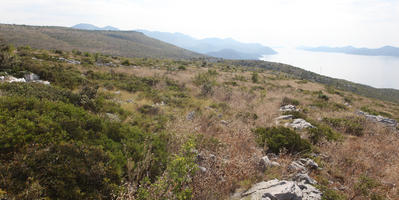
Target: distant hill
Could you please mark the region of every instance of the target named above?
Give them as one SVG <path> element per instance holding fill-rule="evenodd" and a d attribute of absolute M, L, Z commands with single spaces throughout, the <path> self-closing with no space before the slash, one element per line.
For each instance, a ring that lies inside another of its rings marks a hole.
<path fill-rule="evenodd" d="M 221 49 L 223 50 L 213 52 L 209 52 L 206 54 L 213 57 L 217 57 L 227 59 L 232 59 L 243 60 L 248 59 L 255 60 L 259 59 L 259 56 L 256 54 L 251 54 L 239 52 L 235 50 L 231 49 Z"/>
<path fill-rule="evenodd" d="M 399 48 L 390 46 L 386 46 L 379 48 L 374 49 L 368 48 L 356 48 L 352 46 L 340 47 L 327 47 L 321 46 L 323 47 L 302 47 L 301 49 L 309 51 L 320 52 L 327 52 L 342 53 L 359 55 L 376 56 L 390 56 L 399 57 Z"/>
<path fill-rule="evenodd" d="M 257 43 L 242 43 L 233 39 L 229 38 L 226 39 L 214 38 L 196 39 L 190 36 L 180 33 L 173 33 L 153 31 L 141 30 L 136 31 L 142 32 L 146 35 L 175 45 L 192 51 L 200 53 L 227 59 L 258 59 L 264 55 L 276 54 L 277 52 L 270 48 Z"/>
<path fill-rule="evenodd" d="M 107 26 L 100 28 L 102 27 L 98 27 L 91 24 L 79 23 L 81 24 L 78 24 L 72 27 L 72 28 L 86 30 L 106 30 L 115 31 L 119 31 L 119 29 L 111 26 Z"/>
<path fill-rule="evenodd" d="M 144 57 L 163 58 L 184 59 L 197 58 L 206 56 L 189 51 L 161 41 L 146 36 L 142 33 L 134 31 L 93 31 L 76 29 L 72 28 L 58 27 L 29 26 L 23 25 L 12 25 L 0 24 L 0 39 L 3 39 L 9 43 L 19 46 L 24 46 L 28 45 L 35 48 L 47 49 L 71 50 L 76 49 L 89 52 L 99 52 L 105 54 L 129 57 Z"/>

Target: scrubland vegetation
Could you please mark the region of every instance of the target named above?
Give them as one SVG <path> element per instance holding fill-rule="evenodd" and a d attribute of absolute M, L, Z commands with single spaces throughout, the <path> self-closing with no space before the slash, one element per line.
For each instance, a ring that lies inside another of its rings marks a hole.
<path fill-rule="evenodd" d="M 35 83 L 0 83 L 0 198 L 13 199 L 229 199 L 235 191 L 245 190 L 258 181 L 290 177 L 290 172 L 285 168 L 293 160 L 302 157 L 313 158 L 323 169 L 311 171 L 326 199 L 398 199 L 399 169 L 398 143 L 399 139 L 398 130 L 367 120 L 355 112 L 359 110 L 399 119 L 399 104 L 369 98 L 307 80 L 302 80 L 280 71 L 249 67 L 228 61 L 218 62 L 209 62 L 201 60 L 182 61 L 144 58 L 126 58 L 76 51 L 52 51 L 2 45 L 0 56 L 1 74 L 21 77 L 29 71 L 39 75 L 41 79 L 51 81 L 51 86 Z M 313 128 L 294 130 L 277 123 L 275 118 L 283 114 L 304 119 L 312 124 Z M 276 154 L 281 167 L 273 167 L 263 172 L 258 168 L 259 159 L 268 151 Z M 285 113 L 278 111 L 282 105 L 295 105 L 300 110 Z M 60 57 L 76 60 L 82 64 L 72 64 L 61 61 Z"/>

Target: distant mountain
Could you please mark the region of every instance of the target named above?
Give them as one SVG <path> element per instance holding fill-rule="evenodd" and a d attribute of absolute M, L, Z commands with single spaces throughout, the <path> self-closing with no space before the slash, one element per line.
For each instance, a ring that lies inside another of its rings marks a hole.
<path fill-rule="evenodd" d="M 111 26 L 107 26 L 100 28 L 102 27 L 98 27 L 91 24 L 79 23 L 81 24 L 78 24 L 72 27 L 72 28 L 86 30 L 106 30 L 115 31 L 119 31 L 119 29 Z"/>
<path fill-rule="evenodd" d="M 270 48 L 257 43 L 242 43 L 233 39 L 229 38 L 225 39 L 216 38 L 196 39 L 190 36 L 180 33 L 173 33 L 153 31 L 141 30 L 136 31 L 142 32 L 146 35 L 175 45 L 192 51 L 213 56 L 215 56 L 227 59 L 258 59 L 264 55 L 276 54 L 277 52 Z"/>
<path fill-rule="evenodd" d="M 299 49 L 301 49 L 309 51 L 320 52 L 327 52 L 342 53 L 359 55 L 376 56 L 392 56 L 399 57 L 399 48 L 390 46 L 386 46 L 379 48 L 374 49 L 368 48 L 356 48 L 352 46 L 340 47 L 327 47 L 324 46 L 320 47 L 303 47 Z"/>
<path fill-rule="evenodd" d="M 206 56 L 175 46 L 147 36 L 142 33 L 134 31 L 107 31 L 101 30 L 95 31 L 83 30 L 74 28 L 56 27 L 33 26 L 19 25 L 12 25 L 0 24 L 0 39 L 18 46 L 24 46 L 28 45 L 34 48 L 45 49 L 53 49 L 66 50 L 70 51 L 74 49 L 77 49 L 81 51 L 96 52 L 112 55 L 130 57 L 146 57 L 159 58 L 186 59 L 197 58 Z"/>
<path fill-rule="evenodd" d="M 246 59 L 255 60 L 259 59 L 259 55 L 240 52 L 237 51 L 232 49 L 221 49 L 223 50 L 213 52 L 209 52 L 206 54 L 213 57 L 217 57 L 227 59 L 233 59 L 244 60 Z"/>

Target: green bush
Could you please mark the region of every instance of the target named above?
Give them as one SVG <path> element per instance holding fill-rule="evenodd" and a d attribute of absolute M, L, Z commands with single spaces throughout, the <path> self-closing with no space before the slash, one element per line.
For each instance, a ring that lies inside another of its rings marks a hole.
<path fill-rule="evenodd" d="M 151 163 L 144 170 L 148 172 L 150 180 L 154 181 L 165 170 L 168 157 L 166 146 L 168 140 L 165 134 L 157 134 L 145 133 L 136 127 L 116 122 L 110 122 L 86 111 L 82 108 L 67 103 L 50 101 L 45 99 L 29 98 L 15 96 L 11 97 L 0 97 L 0 160 L 1 164 L 0 169 L 0 187 L 9 195 L 18 199 L 25 198 L 23 195 L 33 187 L 43 188 L 42 198 L 47 197 L 53 199 L 111 199 L 113 194 L 117 191 L 123 178 L 127 176 L 128 172 L 125 167 L 128 158 L 135 162 L 133 169 L 137 168 L 147 156 L 149 151 L 151 155 Z"/>
<path fill-rule="evenodd" d="M 323 121 L 336 129 L 344 131 L 345 133 L 358 136 L 362 136 L 364 134 L 363 132 L 364 130 L 365 120 L 364 118 L 356 117 L 348 117 L 344 118 L 324 118 Z"/>
<path fill-rule="evenodd" d="M 281 151 L 285 149 L 289 153 L 300 153 L 311 152 L 312 148 L 311 144 L 306 140 L 301 138 L 299 134 L 292 130 L 288 128 L 282 127 L 273 127 L 269 128 L 258 128 L 253 131 L 257 137 L 257 141 L 259 145 L 264 147 L 268 146 L 268 151 L 278 154 Z"/>
<path fill-rule="evenodd" d="M 328 141 L 336 141 L 340 139 L 341 137 L 341 135 L 332 130 L 329 126 L 323 125 L 316 125 L 315 123 L 311 123 L 316 127 L 309 129 L 308 133 L 309 135 L 309 140 L 314 144 L 318 144 L 322 139 L 326 139 Z"/>
<path fill-rule="evenodd" d="M 259 76 L 257 72 L 253 72 L 251 78 L 252 82 L 254 83 L 258 83 L 259 79 Z"/>
<path fill-rule="evenodd" d="M 281 106 L 289 105 L 293 105 L 298 106 L 300 103 L 298 100 L 287 97 L 284 97 L 281 103 Z"/>

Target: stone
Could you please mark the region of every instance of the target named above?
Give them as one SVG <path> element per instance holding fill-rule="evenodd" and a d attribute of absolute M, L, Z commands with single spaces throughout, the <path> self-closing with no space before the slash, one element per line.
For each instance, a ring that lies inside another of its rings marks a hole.
<path fill-rule="evenodd" d="M 299 161 L 302 165 L 312 169 L 318 169 L 319 167 L 317 163 L 313 160 L 309 158 L 303 158 L 299 159 Z"/>
<path fill-rule="evenodd" d="M 48 81 L 38 80 L 33 81 L 31 82 L 43 84 L 46 85 L 50 85 L 50 82 Z"/>
<path fill-rule="evenodd" d="M 192 121 L 190 120 L 194 120 L 196 112 L 195 114 L 195 111 L 193 111 L 189 113 L 188 114 L 186 117 L 186 119 Z"/>
<path fill-rule="evenodd" d="M 39 76 L 33 73 L 28 73 L 30 74 L 26 74 L 24 77 L 27 82 L 30 82 L 39 80 Z"/>
<path fill-rule="evenodd" d="M 259 162 L 259 166 L 262 171 L 266 171 L 271 165 L 271 161 L 269 160 L 268 156 L 265 156 L 261 158 Z"/>
<path fill-rule="evenodd" d="M 11 83 L 16 82 L 25 82 L 27 81 L 23 78 L 16 78 L 12 76 L 10 76 L 9 75 L 8 80 L 7 82 Z"/>
<path fill-rule="evenodd" d="M 357 111 L 358 116 L 359 115 L 362 115 L 366 117 L 367 119 L 372 121 L 377 122 L 384 124 L 388 126 L 395 127 L 399 124 L 398 123 L 396 120 L 388 118 L 378 115 L 379 116 L 369 114 L 369 113 L 361 111 Z"/>
<path fill-rule="evenodd" d="M 274 161 L 273 160 L 270 164 L 271 167 L 280 167 L 280 164 L 278 162 Z"/>
<path fill-rule="evenodd" d="M 296 175 L 293 180 L 298 182 L 302 182 L 306 184 L 310 184 L 313 185 L 317 184 L 317 181 L 316 181 L 310 177 L 307 173 L 300 173 Z"/>
<path fill-rule="evenodd" d="M 207 169 L 204 167 L 200 166 L 198 167 L 199 169 L 202 173 L 206 173 Z"/>
<path fill-rule="evenodd" d="M 229 122 L 225 120 L 222 120 L 219 122 L 225 125 L 228 125 L 229 123 Z"/>
<path fill-rule="evenodd" d="M 305 166 L 304 167 L 301 163 L 294 161 L 288 166 L 288 169 L 291 171 L 293 171 L 306 172 L 307 170 Z"/>
<path fill-rule="evenodd" d="M 292 123 L 288 123 L 288 126 L 292 127 L 292 128 L 301 130 L 302 129 L 309 128 L 313 128 L 314 126 L 308 122 L 303 119 L 299 118 L 295 119 L 294 119 Z"/>
<path fill-rule="evenodd" d="M 284 112 L 295 111 L 299 111 L 299 109 L 298 109 L 293 105 L 285 105 L 280 107 L 280 111 Z"/>
<path fill-rule="evenodd" d="M 0 81 L 1 81 L 5 80 L 5 76 L 0 76 Z"/>
<path fill-rule="evenodd" d="M 248 190 L 240 195 L 242 200 L 246 199 L 257 200 L 321 200 L 322 194 L 318 189 L 311 185 L 302 182 L 290 181 L 274 179 L 275 180 L 265 181 L 256 184 Z"/>
<path fill-rule="evenodd" d="M 288 120 L 293 119 L 293 115 L 283 115 L 281 116 L 274 119 L 276 120 Z"/>

